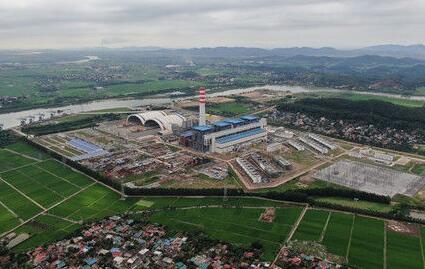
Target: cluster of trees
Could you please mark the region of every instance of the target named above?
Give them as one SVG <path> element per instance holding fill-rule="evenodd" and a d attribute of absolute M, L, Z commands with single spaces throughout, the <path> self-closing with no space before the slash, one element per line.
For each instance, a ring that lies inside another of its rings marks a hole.
<path fill-rule="evenodd" d="M 292 103 L 280 102 L 277 107 L 280 111 L 299 112 L 307 114 L 316 117 L 324 117 L 335 120 L 348 120 L 359 121 L 385 127 L 390 127 L 400 129 L 422 129 L 425 125 L 425 107 L 416 107 L 416 108 L 401 106 L 386 102 L 377 100 L 353 101 L 341 98 L 305 98 Z"/>
<path fill-rule="evenodd" d="M 28 126 L 21 129 L 25 133 L 36 135 L 44 135 L 61 132 L 79 129 L 86 128 L 94 127 L 98 123 L 101 121 L 112 120 L 116 120 L 120 119 L 120 115 L 109 113 L 106 114 L 98 115 L 91 117 L 86 118 L 73 121 L 69 121 L 65 122 L 40 125 Z"/>
<path fill-rule="evenodd" d="M 4 130 L 0 129 L 0 147 L 4 147 L 8 145 L 12 144 L 16 142 L 17 138 L 12 131 L 8 130 Z"/>
<path fill-rule="evenodd" d="M 160 195 L 167 196 L 223 196 L 226 190 L 219 188 L 205 188 L 201 189 L 189 188 L 134 188 L 124 187 L 124 191 L 126 195 L 149 196 L 162 196 Z M 227 189 L 226 191 L 228 196 L 240 196 L 244 195 L 244 191 L 241 189 Z"/>

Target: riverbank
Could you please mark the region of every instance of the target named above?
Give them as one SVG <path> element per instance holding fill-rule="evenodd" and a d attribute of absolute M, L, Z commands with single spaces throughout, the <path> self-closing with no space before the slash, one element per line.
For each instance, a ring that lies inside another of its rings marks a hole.
<path fill-rule="evenodd" d="M 1 122 L 6 130 L 20 125 L 21 120 L 43 114 L 49 116 L 52 111 L 64 111 L 68 113 L 78 113 L 96 110 L 111 109 L 121 107 L 126 107 L 135 108 L 139 106 L 152 105 L 159 105 L 171 103 L 173 101 L 179 101 L 192 98 L 194 97 L 186 95 L 177 97 L 172 96 L 166 97 L 155 95 L 150 95 L 142 99 L 136 98 L 120 98 L 106 99 L 71 105 L 46 107 L 0 114 L 0 124 Z M 211 97 L 222 96 L 227 96 L 245 93 L 260 89 L 267 89 L 275 91 L 282 91 L 296 94 L 298 93 L 321 92 L 348 93 L 352 93 L 365 95 L 382 96 L 392 98 L 411 100 L 425 101 L 425 96 L 405 96 L 398 94 L 393 94 L 377 92 L 372 92 L 352 91 L 327 88 L 308 87 L 304 86 L 278 85 L 266 85 L 262 86 L 258 86 L 242 88 L 211 92 L 207 95 Z"/>

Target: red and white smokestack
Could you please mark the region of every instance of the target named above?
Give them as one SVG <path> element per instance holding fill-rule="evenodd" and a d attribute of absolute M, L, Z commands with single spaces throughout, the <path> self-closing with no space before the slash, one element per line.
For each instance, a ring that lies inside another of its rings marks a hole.
<path fill-rule="evenodd" d="M 206 125 L 206 113 L 205 109 L 206 97 L 206 91 L 204 87 L 201 87 L 199 90 L 199 125 Z"/>

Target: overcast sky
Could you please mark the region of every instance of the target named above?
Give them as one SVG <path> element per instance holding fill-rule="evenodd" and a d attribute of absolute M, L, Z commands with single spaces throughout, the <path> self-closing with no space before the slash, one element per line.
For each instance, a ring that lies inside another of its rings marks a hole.
<path fill-rule="evenodd" d="M 410 44 L 425 43 L 425 0 L 239 0 L 111 0 L 0 0 L 0 48 L 75 48 L 99 46 L 103 43 L 107 47 L 141 46 L 157 46 L 175 48 L 186 47 L 243 46 L 271 48 L 276 47 L 309 46 L 315 47 L 330 46 L 341 48 L 355 48 L 369 45 L 386 44 Z"/>

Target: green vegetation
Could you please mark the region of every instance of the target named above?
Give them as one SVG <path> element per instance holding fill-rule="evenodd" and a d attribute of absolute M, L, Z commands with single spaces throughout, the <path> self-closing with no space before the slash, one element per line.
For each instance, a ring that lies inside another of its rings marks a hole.
<path fill-rule="evenodd" d="M 6 147 L 8 149 L 18 153 L 23 154 L 27 156 L 41 160 L 44 160 L 50 157 L 46 154 L 38 150 L 26 143 L 22 141 L 19 141 L 19 142 L 12 144 Z"/>
<path fill-rule="evenodd" d="M 20 222 L 18 218 L 8 209 L 1 204 L 0 205 L 0 235 L 5 232 L 17 226 Z"/>
<path fill-rule="evenodd" d="M 387 262 L 387 269 L 402 269 L 406 268 L 413 269 L 419 269 L 424 268 L 423 260 L 422 255 L 422 251 L 419 237 L 414 236 L 406 235 L 399 233 L 387 231 L 387 250 L 386 254 Z"/>
<path fill-rule="evenodd" d="M 346 95 L 342 95 L 342 97 L 353 101 L 359 101 L 376 100 L 391 103 L 395 105 L 403 106 L 408 107 L 423 107 L 425 103 L 424 101 L 414 100 L 409 99 L 395 98 L 384 96 L 380 96 L 364 94 L 344 94 Z"/>
<path fill-rule="evenodd" d="M 425 174 L 425 163 L 415 163 L 413 167 L 411 168 L 411 172 L 412 172 L 419 175 Z"/>
<path fill-rule="evenodd" d="M 332 212 L 327 227 L 326 231 L 324 236 L 323 243 L 327 248 L 328 251 L 332 253 L 340 256 L 344 258 L 347 254 L 353 221 L 354 216 L 352 214 L 348 214 Z"/>
<path fill-rule="evenodd" d="M 323 116 L 329 119 L 338 120 L 355 120 L 373 124 L 378 126 L 391 127 L 401 129 L 421 129 L 425 124 L 425 107 L 407 107 L 376 100 L 360 101 L 354 101 L 341 98 L 325 98 L 321 99 L 305 98 L 292 103 L 287 103 L 283 102 L 278 105 L 278 109 L 283 111 L 300 112 L 319 117 Z"/>
<path fill-rule="evenodd" d="M 339 197 L 318 197 L 313 199 L 316 201 L 323 202 L 325 202 L 331 204 L 339 205 L 348 207 L 361 209 L 379 212 L 383 212 L 387 213 L 393 210 L 392 206 L 388 204 L 378 203 L 366 201 L 360 201 L 362 200 L 356 201 L 352 199 L 351 199 Z"/>
<path fill-rule="evenodd" d="M 280 208 L 276 209 L 276 218 L 273 223 L 259 222 L 259 218 L 264 209 L 232 208 L 206 208 L 188 209 L 169 211 L 163 211 L 155 213 L 151 216 L 151 221 L 167 225 L 170 229 L 188 231 L 199 230 L 214 238 L 248 246 L 253 243 L 258 241 L 264 246 L 264 258 L 271 261 L 279 247 L 279 244 L 285 240 L 298 217 L 302 208 L 293 207 L 289 208 Z"/>
<path fill-rule="evenodd" d="M 293 238 L 302 241 L 319 241 L 321 236 L 327 220 L 329 216 L 330 212 L 319 210 L 308 210 L 304 216 L 295 233 Z"/>
<path fill-rule="evenodd" d="M 19 234 L 20 233 L 28 233 L 31 237 L 27 240 L 17 246 L 12 250 L 15 252 L 21 252 L 26 251 L 32 249 L 36 246 L 47 244 L 54 242 L 68 235 L 80 227 L 80 225 L 59 218 L 54 216 L 48 215 L 41 215 L 36 218 L 30 222 L 18 228 L 15 232 Z"/>
<path fill-rule="evenodd" d="M 415 94 L 418 95 L 425 95 L 425 87 L 420 87 L 416 89 Z"/>
<path fill-rule="evenodd" d="M 83 188 L 93 183 L 93 180 L 88 177 L 80 172 L 75 171 L 71 168 L 57 161 L 53 160 L 47 160 L 45 161 L 37 164 L 37 166 L 45 170 L 55 174 L 55 175 Z"/>
<path fill-rule="evenodd" d="M 0 180 L 0 201 L 21 218 L 26 220 L 41 212 L 42 209 L 22 195 L 19 192 L 12 188 L 7 184 Z"/>
<path fill-rule="evenodd" d="M 34 160 L 13 153 L 3 149 L 0 149 L 0 172 L 2 172 L 19 167 L 33 163 L 34 163 Z"/>
<path fill-rule="evenodd" d="M 78 117 L 74 120 L 66 121 L 58 123 L 54 123 L 48 124 L 38 125 L 23 127 L 22 131 L 29 134 L 38 135 L 43 135 L 73 130 L 92 127 L 96 126 L 96 124 L 102 121 L 112 120 L 116 120 L 120 118 L 120 116 L 115 114 L 110 114 L 106 114 L 96 115 L 88 117 L 81 117 L 83 118 Z"/>
<path fill-rule="evenodd" d="M 41 205 L 46 208 L 55 204 L 79 190 L 79 188 L 68 182 L 52 174 L 46 172 L 40 169 L 36 166 L 32 165 L 15 170 L 7 172 L 1 174 L 1 177 L 10 184 Z"/>
<path fill-rule="evenodd" d="M 137 200 L 129 198 L 124 201 L 120 200 L 121 196 L 114 191 L 99 184 L 95 184 L 82 191 L 76 195 L 50 210 L 49 213 L 62 217 L 65 217 L 76 221 L 94 219 L 99 219 L 110 215 L 122 213 L 126 211 L 134 205 L 137 201 Z"/>
<path fill-rule="evenodd" d="M 219 197 L 206 197 L 198 198 L 176 197 L 146 197 L 142 199 L 142 204 L 139 204 L 136 208 L 141 210 L 145 209 L 144 203 L 148 203 L 150 204 L 149 208 L 156 209 L 174 208 L 189 207 L 196 206 L 194 207 L 209 206 L 213 205 L 216 206 L 228 206 L 241 207 L 245 206 L 258 207 L 287 207 L 288 204 L 284 202 L 274 201 L 264 199 L 245 197 L 229 197 L 225 200 Z"/>
<path fill-rule="evenodd" d="M 356 216 L 354 222 L 350 249 L 348 258 L 350 264 L 363 268 L 369 269 L 382 269 L 384 260 L 383 254 L 384 244 L 384 221 L 364 217 Z"/>
<path fill-rule="evenodd" d="M 249 113 L 251 110 L 251 106 L 247 104 L 243 103 L 236 102 L 233 102 L 229 103 L 222 103 L 211 105 L 208 108 L 208 113 L 226 116 L 234 116 L 236 115 Z"/>
<path fill-rule="evenodd" d="M 155 81 L 143 83 L 127 83 L 111 85 L 105 88 L 108 96 L 113 97 L 127 95 L 138 95 L 153 94 L 158 93 L 162 91 L 176 90 L 194 87 L 200 85 L 194 82 L 183 80 L 165 80 L 163 81 Z"/>
<path fill-rule="evenodd" d="M 353 101 L 363 101 L 374 100 L 381 101 L 389 103 L 396 105 L 408 107 L 421 107 L 425 105 L 425 101 L 415 100 L 404 98 L 400 98 L 385 96 L 374 95 L 365 93 L 350 93 L 342 92 L 344 93 L 332 92 L 321 92 L 319 93 L 305 93 L 297 95 L 303 97 L 326 98 L 341 98 Z"/>
<path fill-rule="evenodd" d="M 2 130 L 2 128 L 0 125 L 0 147 L 4 147 L 11 144 L 15 143 L 17 139 L 13 132 L 14 131 L 8 130 Z"/>

